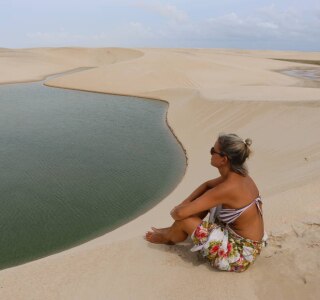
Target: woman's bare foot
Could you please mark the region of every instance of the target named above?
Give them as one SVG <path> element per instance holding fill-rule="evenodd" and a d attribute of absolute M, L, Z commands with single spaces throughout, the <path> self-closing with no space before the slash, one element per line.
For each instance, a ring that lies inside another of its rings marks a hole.
<path fill-rule="evenodd" d="M 170 228 L 171 227 L 163 228 L 159 228 L 151 227 L 151 228 L 154 232 L 163 233 L 163 234 L 167 233 Z"/>
<path fill-rule="evenodd" d="M 166 232 L 167 233 L 169 228 L 165 228 L 159 229 L 152 227 L 152 230 L 154 231 L 148 231 L 145 236 L 146 240 L 152 243 L 161 244 L 170 244 L 170 245 L 174 244 L 173 242 L 169 240 L 166 236 Z"/>

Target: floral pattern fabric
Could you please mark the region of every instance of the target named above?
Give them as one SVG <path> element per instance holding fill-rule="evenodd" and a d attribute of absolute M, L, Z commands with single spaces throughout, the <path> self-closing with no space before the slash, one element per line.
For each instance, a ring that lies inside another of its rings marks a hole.
<path fill-rule="evenodd" d="M 192 239 L 195 246 L 190 251 L 199 251 L 210 263 L 214 267 L 220 270 L 234 272 L 242 272 L 248 269 L 248 268 L 255 260 L 260 253 L 265 243 L 264 241 L 259 242 L 243 238 L 230 231 L 227 227 L 222 224 L 211 223 L 204 220 L 196 229 L 192 235 Z"/>

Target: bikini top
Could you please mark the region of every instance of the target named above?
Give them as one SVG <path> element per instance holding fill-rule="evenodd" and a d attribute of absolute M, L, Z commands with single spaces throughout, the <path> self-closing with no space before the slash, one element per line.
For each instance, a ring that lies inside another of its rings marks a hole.
<path fill-rule="evenodd" d="M 222 208 L 222 206 L 212 208 L 210 211 L 210 218 L 214 218 L 216 217 L 219 219 L 224 223 L 228 224 L 232 223 L 244 212 L 250 207 L 254 204 L 256 204 L 258 208 L 261 215 L 262 215 L 262 211 L 259 202 L 262 203 L 261 197 L 259 196 L 246 206 L 242 208 L 236 209 Z"/>

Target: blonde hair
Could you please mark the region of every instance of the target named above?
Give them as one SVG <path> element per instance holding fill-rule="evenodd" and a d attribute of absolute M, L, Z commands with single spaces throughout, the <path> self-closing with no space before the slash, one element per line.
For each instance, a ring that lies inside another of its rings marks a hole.
<path fill-rule="evenodd" d="M 222 153 L 228 157 L 230 163 L 230 167 L 232 171 L 241 175 L 244 176 L 248 175 L 248 171 L 247 167 L 245 163 L 246 159 L 251 155 L 250 145 L 252 144 L 252 140 L 248 138 L 244 141 L 238 135 L 234 134 L 228 134 L 220 133 L 218 139 L 219 144 L 221 153 Z"/>

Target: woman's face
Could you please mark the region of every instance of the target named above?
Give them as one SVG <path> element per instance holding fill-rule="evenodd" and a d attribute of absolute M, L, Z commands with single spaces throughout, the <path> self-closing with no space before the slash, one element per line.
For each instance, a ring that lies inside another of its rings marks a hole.
<path fill-rule="evenodd" d="M 217 167 L 221 166 L 221 162 L 223 161 L 223 157 L 225 156 L 220 155 L 221 151 L 220 146 L 218 141 L 216 141 L 213 148 L 211 152 L 211 165 L 215 167 Z"/>

